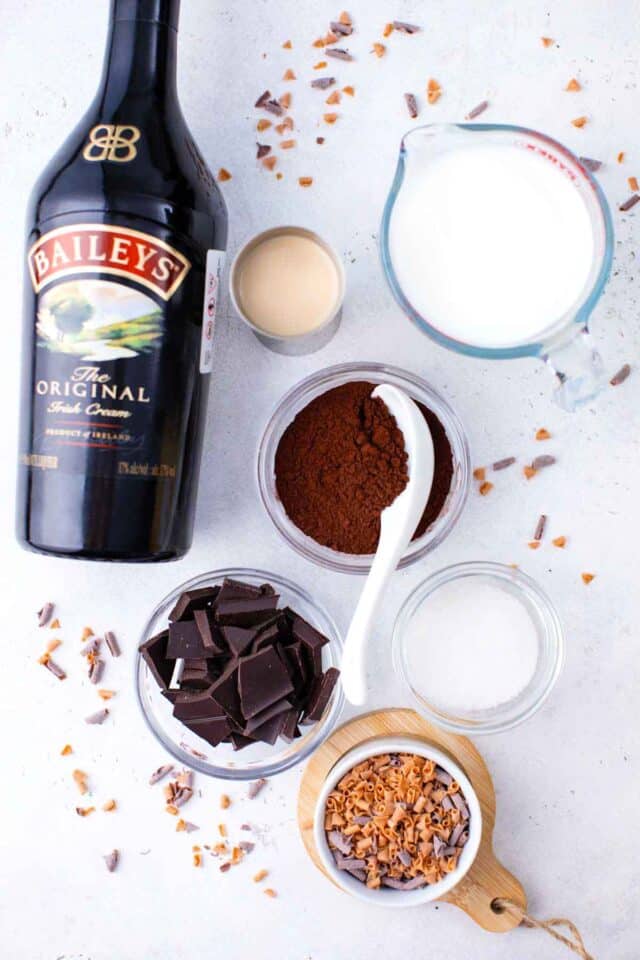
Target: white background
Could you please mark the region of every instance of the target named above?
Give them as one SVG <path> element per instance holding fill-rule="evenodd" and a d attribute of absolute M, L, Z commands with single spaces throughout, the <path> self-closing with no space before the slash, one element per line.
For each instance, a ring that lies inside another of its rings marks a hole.
<path fill-rule="evenodd" d="M 632 960 L 638 949 L 638 566 L 638 373 L 573 417 L 551 405 L 549 375 L 533 362 L 480 363 L 443 351 L 410 326 L 395 305 L 381 275 L 375 237 L 401 134 L 409 125 L 401 94 L 420 94 L 423 120 L 459 120 L 484 97 L 492 102 L 485 119 L 533 126 L 606 163 L 599 177 L 613 206 L 617 237 L 614 276 L 594 315 L 593 329 L 610 371 L 638 358 L 636 213 L 620 214 L 616 207 L 629 193 L 625 177 L 640 174 L 638 119 L 638 17 L 633 0 L 569 2 L 434 0 L 430 4 L 357 0 L 349 5 L 358 29 L 350 45 L 358 62 L 332 65 L 332 73 L 356 86 L 356 98 L 340 106 L 337 126 L 315 129 L 324 97 L 306 86 L 319 55 L 309 44 L 340 10 L 329 1 L 184 0 L 178 79 L 185 113 L 210 167 L 226 166 L 234 177 L 224 188 L 231 219 L 231 251 L 252 232 L 286 221 L 317 228 L 345 255 L 349 291 L 341 329 L 331 345 L 315 356 L 290 360 L 267 352 L 226 308 L 219 326 L 194 548 L 180 564 L 145 567 L 93 565 L 21 553 L 12 536 L 24 213 L 31 183 L 87 106 L 99 78 L 108 0 L 1 0 L 0 71 L 1 252 L 3 268 L 2 445 L 2 759 L 0 933 L 3 954 L 15 960 L 205 957 L 343 960 L 362 957 L 521 960 L 560 957 L 563 949 L 537 931 L 522 929 L 505 936 L 486 934 L 449 904 L 389 915 L 337 893 L 307 860 L 295 824 L 298 769 L 278 779 L 251 805 L 240 787 L 225 819 L 231 826 L 250 819 L 260 830 L 259 848 L 246 864 L 223 876 L 212 859 L 198 871 L 190 863 L 191 836 L 177 835 L 147 777 L 164 758 L 139 717 L 131 684 L 137 636 L 148 611 L 176 582 L 216 566 L 252 563 L 291 576 L 315 593 L 345 628 L 361 581 L 325 572 L 295 556 L 279 539 L 257 500 L 255 450 L 268 414 L 285 390 L 311 371 L 348 359 L 388 361 L 424 376 L 454 404 L 468 429 L 475 466 L 512 454 L 524 461 L 543 449 L 532 441 L 535 428 L 547 426 L 558 465 L 527 484 L 519 467 L 497 476 L 495 490 L 485 499 L 473 492 L 459 526 L 432 557 L 397 577 L 371 653 L 372 706 L 403 702 L 390 668 L 389 634 L 399 603 L 428 572 L 454 562 L 479 558 L 518 563 L 549 591 L 567 627 L 567 667 L 547 707 L 524 727 L 480 743 L 495 780 L 498 803 L 496 852 L 525 885 L 535 915 L 570 915 L 596 957 Z M 299 147 L 282 158 L 282 182 L 255 166 L 254 101 L 266 86 L 282 93 L 281 75 L 291 65 L 300 77 L 292 86 Z M 117 631 L 125 656 L 108 664 L 104 685 L 118 690 L 105 726 L 86 727 L 82 718 L 97 706 L 76 654 L 83 625 Z M 60 684 L 36 662 L 47 632 L 35 629 L 35 611 L 48 598 L 58 602 L 64 643 L 56 655 L 70 677 Z M 187 816 L 201 825 L 198 843 L 215 840 L 221 784 L 198 777 L 202 797 L 193 801 Z M 70 772 L 76 765 L 88 771 L 96 803 L 114 795 L 120 810 L 79 819 Z M 383 61 L 367 51 L 393 16 L 422 24 L 419 37 L 391 36 Z M 549 515 L 548 536 L 567 535 L 568 549 L 526 549 L 541 511 Z M 280 897 L 270 901 L 249 878 L 264 865 Z M 444 95 L 435 107 L 424 106 L 424 88 L 430 75 L 441 83 Z M 123 852 L 119 872 L 108 875 L 100 856 L 116 846 Z M 584 85 L 577 95 L 562 90 L 573 75 Z M 311 190 L 297 187 L 298 175 L 314 176 Z M 590 121 L 581 131 L 569 122 L 583 113 Z M 588 588 L 579 579 L 585 569 L 598 575 Z M 65 741 L 74 744 L 73 758 L 58 756 Z M 558 45 L 544 50 L 540 36 L 554 37 Z"/>

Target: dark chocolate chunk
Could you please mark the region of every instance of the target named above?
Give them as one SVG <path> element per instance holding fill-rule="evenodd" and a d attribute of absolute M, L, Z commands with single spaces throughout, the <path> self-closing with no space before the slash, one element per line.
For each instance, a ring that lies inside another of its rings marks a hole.
<path fill-rule="evenodd" d="M 182 619 L 190 619 L 195 609 L 202 609 L 212 606 L 221 588 L 217 587 L 206 587 L 187 591 L 180 595 L 174 607 L 168 616 L 169 623 Z"/>
<path fill-rule="evenodd" d="M 194 613 L 194 620 L 201 638 L 204 650 L 203 656 L 210 657 L 217 656 L 224 653 L 224 647 L 212 614 L 211 610 L 196 610 Z"/>
<path fill-rule="evenodd" d="M 331 667 L 320 677 L 316 679 L 308 701 L 304 718 L 305 723 L 316 722 L 320 720 L 330 699 L 339 675 L 339 671 L 335 668 Z"/>
<path fill-rule="evenodd" d="M 288 699 L 284 699 L 277 701 L 269 707 L 254 716 L 247 721 L 242 732 L 248 735 L 254 736 L 254 732 L 263 724 L 282 713 L 289 713 L 292 709 L 291 704 Z"/>
<path fill-rule="evenodd" d="M 195 620 L 180 620 L 170 624 L 166 655 L 169 658 L 178 658 L 191 659 L 204 657 L 206 653 L 205 645 Z"/>
<path fill-rule="evenodd" d="M 243 715 L 248 719 L 294 691 L 287 669 L 278 654 L 271 646 L 240 660 L 238 668 L 238 683 Z"/>
<path fill-rule="evenodd" d="M 169 630 L 164 630 L 141 645 L 139 651 L 152 674 L 161 688 L 167 688 L 170 684 L 174 668 L 174 662 L 167 659 L 166 653 L 169 634 Z"/>
<path fill-rule="evenodd" d="M 218 716 L 223 712 L 217 702 L 211 698 L 211 687 L 204 691 L 180 691 L 175 701 L 173 713 L 175 718 L 183 721 L 203 719 L 207 719 Z"/>
<path fill-rule="evenodd" d="M 227 738 L 231 731 L 231 726 L 226 715 L 222 714 L 221 715 L 202 720 L 191 720 L 187 724 L 190 730 L 213 746 L 217 746 Z"/>
<path fill-rule="evenodd" d="M 249 737 L 243 735 L 237 732 L 231 732 L 230 737 L 230 741 L 235 751 L 240 750 L 256 742 L 256 741 Z"/>
<path fill-rule="evenodd" d="M 218 596 L 218 602 L 225 602 L 230 599 L 247 598 L 260 596 L 261 588 L 256 586 L 238 581 L 231 578 L 225 578 L 220 588 Z"/>
<path fill-rule="evenodd" d="M 221 627 L 221 633 L 223 638 L 232 654 L 236 657 L 240 657 L 251 645 L 256 635 L 255 629 L 230 626 Z"/>
<path fill-rule="evenodd" d="M 264 648 L 275 644 L 280 635 L 278 620 L 274 619 L 261 627 L 255 635 L 251 648 L 251 653 L 255 653 Z"/>
<path fill-rule="evenodd" d="M 286 741 L 290 743 L 301 735 L 298 725 L 299 711 L 297 708 L 291 708 L 287 713 L 281 732 L 281 737 Z"/>
<path fill-rule="evenodd" d="M 270 618 L 277 607 L 278 597 L 274 596 L 266 596 L 231 598 L 227 600 L 219 599 L 216 608 L 216 619 L 222 625 L 230 625 L 244 627 L 254 626 Z"/>
<path fill-rule="evenodd" d="M 258 741 L 273 745 L 280 735 L 285 724 L 286 716 L 284 711 L 274 716 L 252 731 L 250 735 L 252 739 Z"/>
<path fill-rule="evenodd" d="M 292 633 L 294 638 L 301 641 L 308 651 L 310 655 L 314 670 L 317 676 L 321 671 L 322 659 L 321 648 L 329 641 L 326 637 L 313 627 L 303 618 L 299 615 L 294 613 L 290 618 Z"/>
<path fill-rule="evenodd" d="M 226 714 L 232 720 L 240 726 L 244 725 L 244 716 L 238 690 L 238 665 L 236 661 L 232 661 L 223 673 L 212 685 L 209 692 L 214 701 Z"/>
<path fill-rule="evenodd" d="M 302 693 L 307 685 L 311 673 L 302 642 L 298 640 L 292 644 L 284 648 L 285 661 L 289 667 L 289 671 L 294 687 L 295 691 L 298 696 Z"/>

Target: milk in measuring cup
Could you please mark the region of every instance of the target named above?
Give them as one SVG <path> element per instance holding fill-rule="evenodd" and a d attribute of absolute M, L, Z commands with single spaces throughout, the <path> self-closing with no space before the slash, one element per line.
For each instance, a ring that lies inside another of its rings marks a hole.
<path fill-rule="evenodd" d="M 483 142 L 457 146 L 423 160 L 408 155 L 404 180 L 392 211 L 389 229 L 389 253 L 398 284 L 413 309 L 438 331 L 448 337 L 478 347 L 497 348 L 535 342 L 570 310 L 593 281 L 590 277 L 594 261 L 594 236 L 586 204 L 571 178 L 574 174 L 536 148 L 520 143 Z"/>

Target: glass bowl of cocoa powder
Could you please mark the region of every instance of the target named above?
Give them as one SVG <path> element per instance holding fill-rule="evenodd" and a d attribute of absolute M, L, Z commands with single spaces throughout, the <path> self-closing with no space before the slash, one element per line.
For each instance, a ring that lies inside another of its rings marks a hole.
<path fill-rule="evenodd" d="M 406 391 L 421 408 L 434 441 L 435 467 L 433 484 L 424 514 L 413 539 L 399 564 L 401 568 L 418 561 L 443 541 L 457 523 L 467 498 L 471 473 L 467 436 L 457 414 L 437 391 L 412 373 L 380 363 L 349 363 L 327 368 L 301 381 L 283 397 L 267 423 L 258 452 L 258 484 L 264 507 L 283 539 L 300 554 L 324 567 L 341 572 L 366 574 L 370 569 L 379 536 L 380 513 L 403 490 L 408 474 L 402 435 L 383 403 L 370 399 L 376 385 L 386 382 Z"/>

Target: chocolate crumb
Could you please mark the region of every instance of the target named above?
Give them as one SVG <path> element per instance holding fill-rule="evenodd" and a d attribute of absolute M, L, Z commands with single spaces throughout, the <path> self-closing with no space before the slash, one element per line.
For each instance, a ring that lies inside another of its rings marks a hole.
<path fill-rule="evenodd" d="M 67 676 L 64 670 L 58 665 L 47 655 L 47 657 L 43 664 L 56 678 L 60 680 L 64 680 Z"/>
<path fill-rule="evenodd" d="M 285 109 L 279 101 L 272 99 L 263 104 L 263 109 L 277 116 L 282 116 L 286 113 Z"/>
<path fill-rule="evenodd" d="M 266 144 L 256 143 L 257 149 L 256 159 L 261 159 L 266 156 L 270 153 L 272 148 L 271 145 Z"/>
<path fill-rule="evenodd" d="M 625 381 L 629 376 L 631 372 L 631 368 L 630 364 L 626 363 L 618 370 L 610 380 L 610 385 L 615 386 L 619 385 Z"/>
<path fill-rule="evenodd" d="M 311 87 L 319 89 L 324 90 L 335 84 L 336 81 L 334 77 L 321 77 L 311 81 Z"/>
<path fill-rule="evenodd" d="M 507 457 L 493 463 L 491 468 L 495 471 L 499 471 L 507 468 L 512 465 L 516 462 L 516 457 Z"/>
<path fill-rule="evenodd" d="M 116 848 L 107 855 L 103 856 L 107 869 L 110 873 L 114 872 L 119 862 L 120 857 L 119 852 Z"/>
<path fill-rule="evenodd" d="M 321 136 L 317 136 L 319 137 L 316 137 L 316 143 L 321 145 L 324 144 L 325 140 L 325 138 Z"/>
<path fill-rule="evenodd" d="M 248 799 L 255 799 L 266 785 L 268 781 L 264 778 L 261 778 L 256 781 L 252 782 L 249 786 L 247 793 Z"/>
<path fill-rule="evenodd" d="M 353 31 L 353 26 L 350 24 L 343 23 L 339 21 L 331 21 L 330 25 L 331 31 L 334 35 L 345 36 L 350 36 Z"/>
<path fill-rule="evenodd" d="M 584 156 L 579 157 L 580 162 L 585 168 L 591 172 L 596 172 L 603 166 L 602 161 Z"/>
<path fill-rule="evenodd" d="M 54 604 L 50 602 L 46 602 L 37 614 L 39 627 L 45 627 L 51 618 L 54 610 Z"/>
<path fill-rule="evenodd" d="M 116 658 L 121 655 L 121 651 L 115 635 L 112 631 L 106 631 L 104 635 L 104 641 L 112 657 Z"/>
<path fill-rule="evenodd" d="M 331 57 L 345 61 L 352 61 L 354 58 L 347 50 L 339 48 L 331 47 L 332 48 L 327 48 L 325 52 L 327 56 Z"/>
<path fill-rule="evenodd" d="M 158 768 L 154 771 L 149 779 L 149 784 L 154 785 L 160 781 L 171 772 L 173 771 L 173 764 L 164 764 Z"/>
<path fill-rule="evenodd" d="M 556 463 L 556 458 L 551 455 L 542 455 L 535 457 L 531 464 L 531 468 L 535 471 L 537 471 L 541 469 L 552 465 Z"/>
<path fill-rule="evenodd" d="M 101 679 L 104 668 L 104 661 L 96 657 L 90 664 L 88 675 L 89 679 L 92 684 L 97 684 Z"/>
<path fill-rule="evenodd" d="M 476 106 L 466 115 L 466 120 L 472 120 L 479 116 L 487 109 L 489 105 L 489 101 L 484 100 Z"/>
<path fill-rule="evenodd" d="M 247 841 L 240 841 L 239 846 L 242 851 L 246 853 L 251 853 L 255 847 L 255 843 Z"/>
<path fill-rule="evenodd" d="M 262 108 L 271 98 L 271 94 L 270 90 L 265 90 L 263 94 L 257 99 L 254 106 L 257 108 Z"/>
<path fill-rule="evenodd" d="M 544 533 L 545 528 L 547 520 L 547 516 L 543 514 L 540 516 L 536 526 L 533 539 L 536 541 L 540 541 Z"/>
<path fill-rule="evenodd" d="M 421 28 L 419 26 L 401 21 L 395 20 L 392 23 L 394 29 L 399 32 L 411 35 L 419 32 Z"/>
<path fill-rule="evenodd" d="M 620 212 L 626 212 L 633 208 L 640 200 L 640 194 L 634 193 L 623 203 L 619 207 Z"/>
<path fill-rule="evenodd" d="M 100 725 L 106 720 L 109 715 L 109 711 L 108 708 L 105 708 L 92 714 L 85 718 L 85 723 L 92 725 Z"/>
<path fill-rule="evenodd" d="M 410 117 L 413 119 L 417 118 L 418 114 L 418 108 L 416 98 L 414 94 L 410 93 L 405 93 L 404 97 Z"/>

